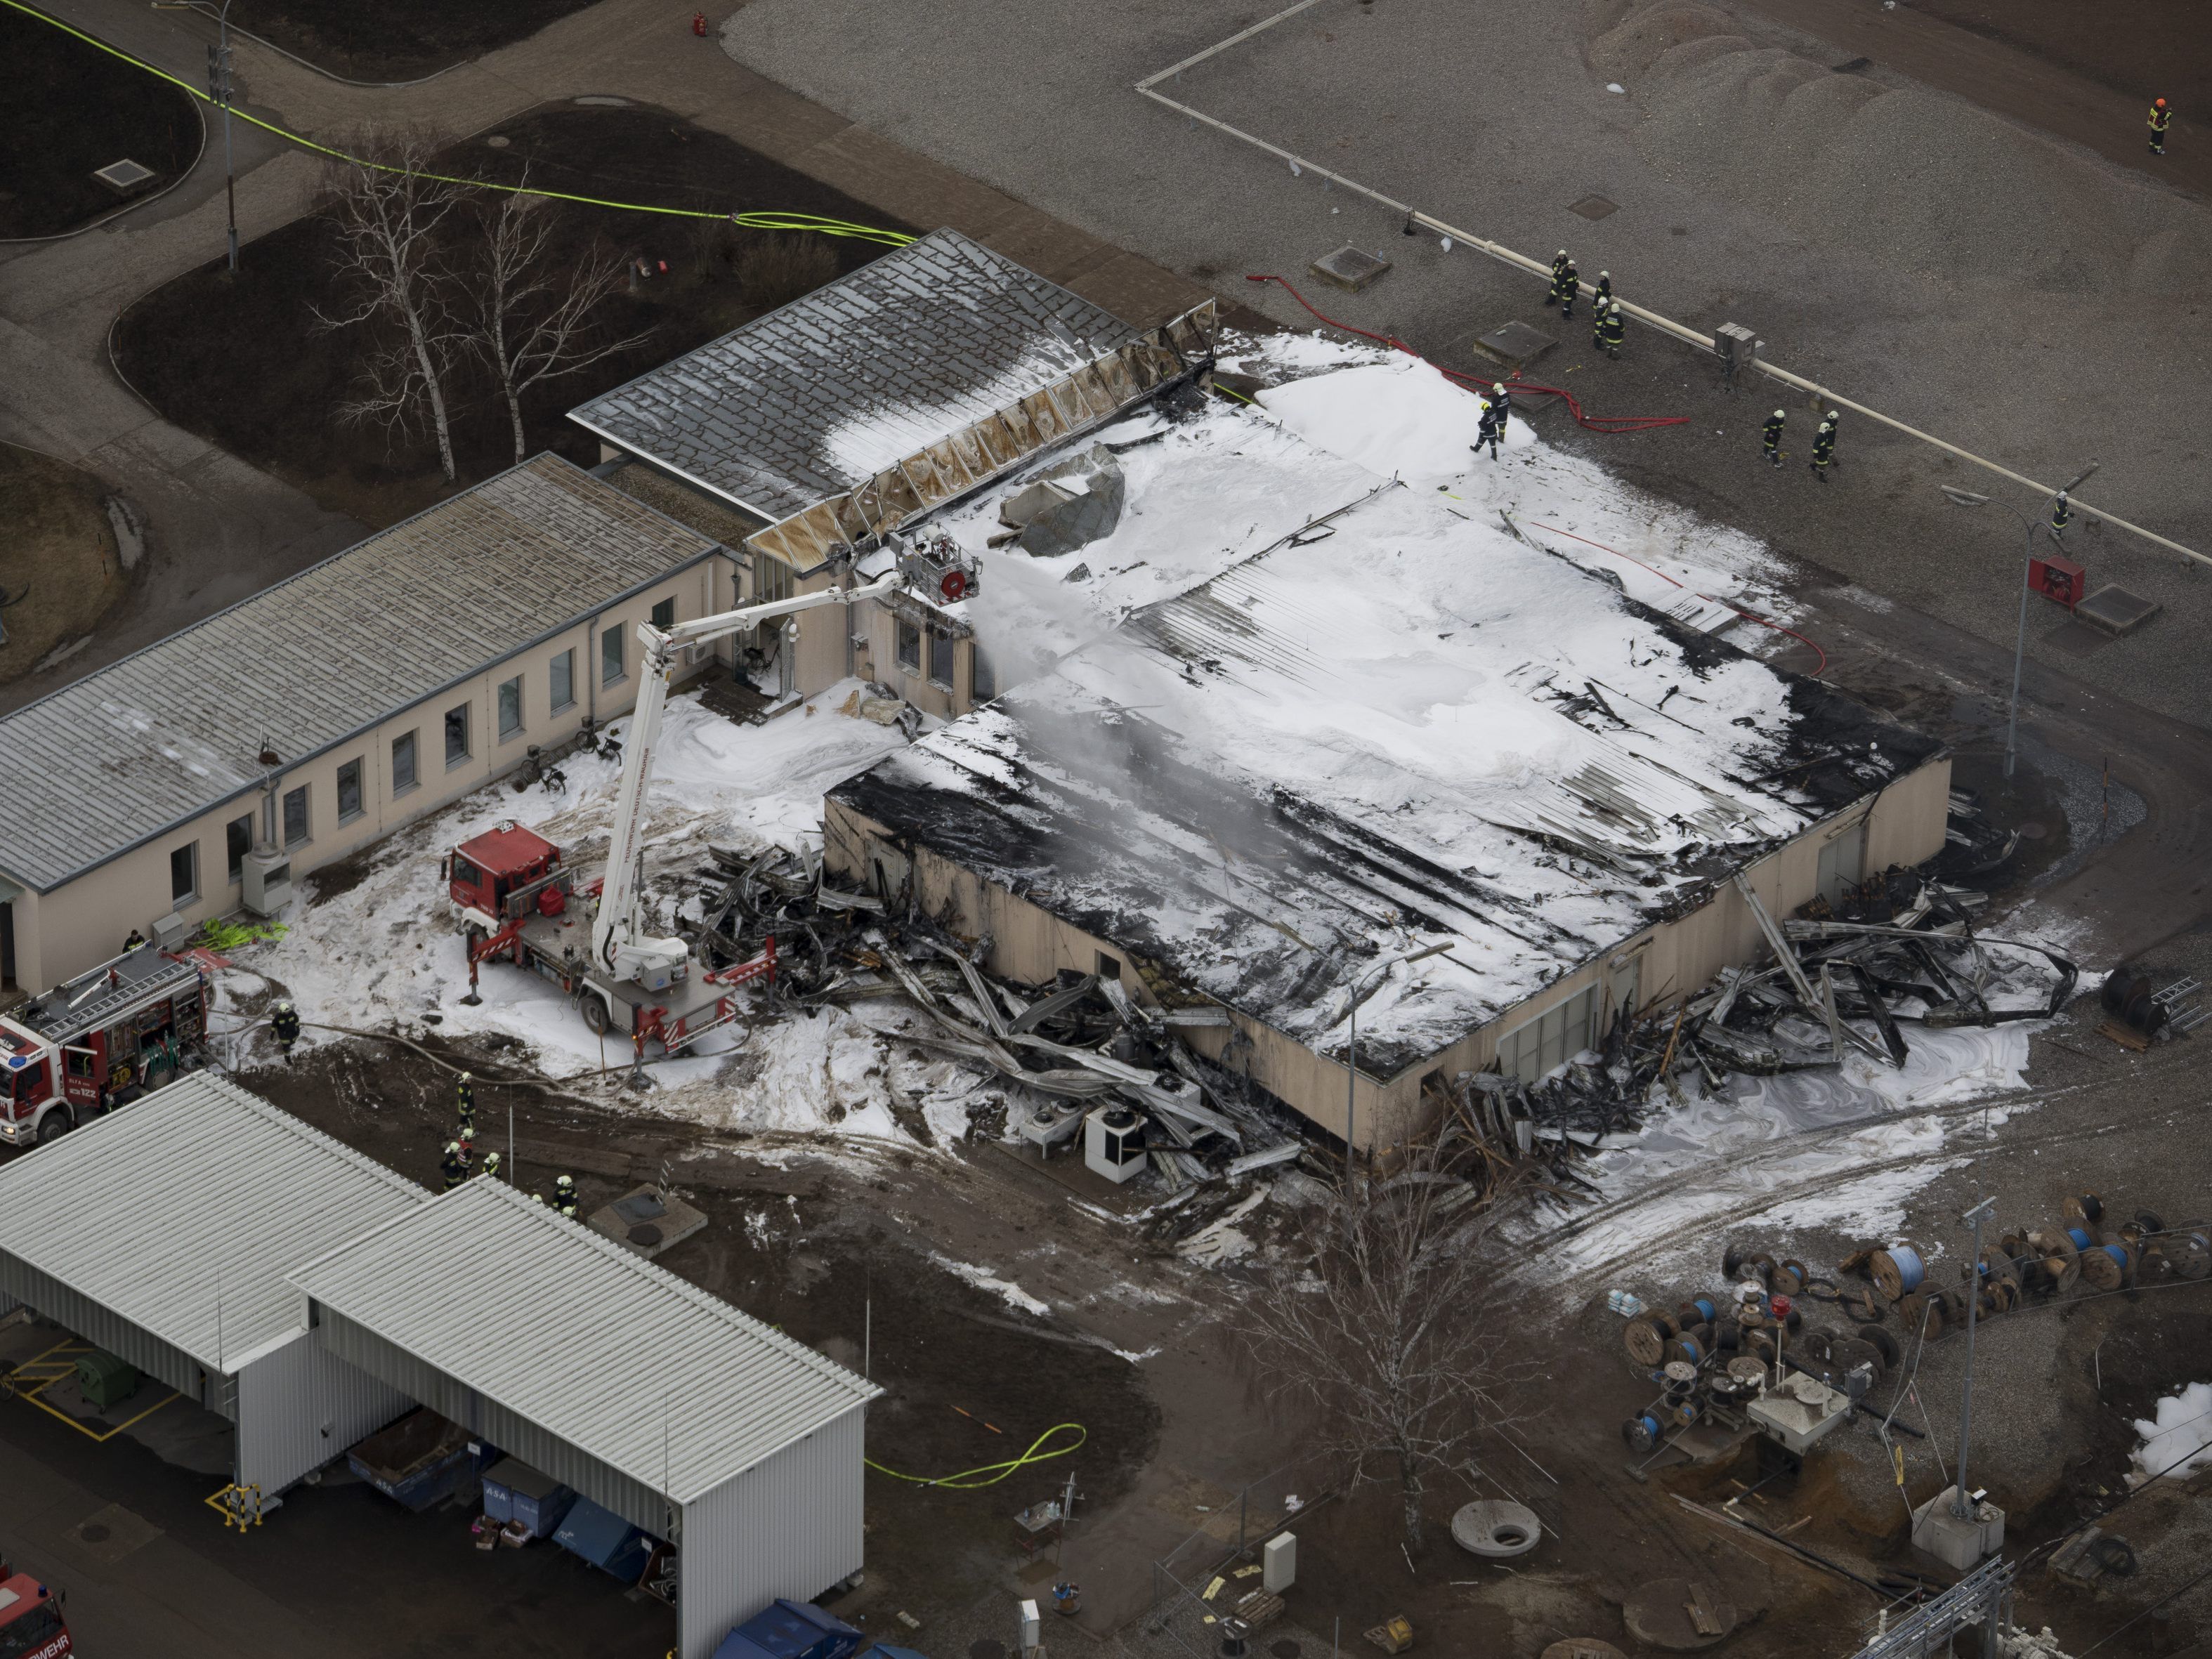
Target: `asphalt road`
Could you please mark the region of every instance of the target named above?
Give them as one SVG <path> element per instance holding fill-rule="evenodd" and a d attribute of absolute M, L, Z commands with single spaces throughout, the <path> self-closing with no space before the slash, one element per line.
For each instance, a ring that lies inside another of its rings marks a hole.
<path fill-rule="evenodd" d="M 1747 13 L 1633 6 L 1464 8 L 1437 0 L 1322 0 L 1290 21 L 1193 70 L 1164 91 L 1447 221 L 1543 258 L 1565 244 L 1589 276 L 1607 267 L 1623 295 L 1698 328 L 1741 320 L 1784 366 L 2035 477 L 2061 480 L 2094 458 L 2103 465 L 2086 498 L 2212 552 L 2212 507 L 2202 486 L 2212 389 L 2192 287 L 2212 251 L 2212 221 L 2203 204 L 2142 174 L 1879 70 L 1832 74 L 1833 50 Z M 1426 236 L 1406 239 L 1391 215 L 1136 97 L 1132 84 L 1267 15 L 1224 0 L 988 7 L 971 0 L 924 0 L 891 12 L 850 0 L 754 0 L 724 31 L 733 57 L 885 133 L 1286 321 L 1309 321 L 1286 296 L 1240 283 L 1243 273 L 1278 271 L 1310 288 L 1323 311 L 1467 367 L 1471 340 L 1514 317 L 1542 325 L 1540 282 Z M 1707 362 L 1632 328 L 1626 363 L 1593 364 L 1580 314 L 1530 378 L 1576 389 L 1595 412 L 1690 414 L 1691 423 L 1631 439 L 1547 434 L 1607 456 L 1629 481 L 1763 536 L 1814 575 L 1845 579 L 2008 645 L 2021 528 L 2008 514 L 1951 507 L 1935 485 L 1985 480 L 1910 441 L 1844 422 L 1838 474 L 1824 492 L 1802 465 L 1810 410 L 1763 384 L 1728 399 Z M 2110 645 L 2036 638 L 2040 659 L 2150 708 L 2201 720 L 2212 671 L 2194 645 L 2212 615 L 2212 578 L 2118 533 L 2075 531 L 2074 556 L 2167 608 L 2140 638 Z M 1304 275 L 1308 262 L 1347 240 L 1382 252 L 1397 268 L 1361 295 L 1327 290 Z M 1757 468 L 1753 426 L 1779 400 L 1791 407 L 1799 464 L 1777 477 Z M 1570 209 L 1594 195 L 1617 207 L 1595 222 Z M 1993 483 L 2000 500 L 2035 507 L 2027 493 Z"/>

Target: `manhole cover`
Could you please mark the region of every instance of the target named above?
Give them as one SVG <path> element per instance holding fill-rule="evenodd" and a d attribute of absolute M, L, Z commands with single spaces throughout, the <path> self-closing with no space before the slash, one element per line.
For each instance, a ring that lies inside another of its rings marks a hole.
<path fill-rule="evenodd" d="M 1372 284 L 1392 268 L 1390 262 L 1364 250 L 1346 245 L 1311 263 L 1310 269 L 1316 276 L 1346 291 L 1359 292 Z"/>
<path fill-rule="evenodd" d="M 132 160 L 124 159 L 96 170 L 92 176 L 115 191 L 126 193 L 135 191 L 156 176 L 153 170 Z"/>
<path fill-rule="evenodd" d="M 647 1224 L 629 1227 L 627 1236 L 630 1243 L 642 1246 L 650 1246 L 660 1243 L 664 1235 L 658 1226 Z"/>
<path fill-rule="evenodd" d="M 1274 1642 L 1268 1650 L 1274 1659 L 1298 1659 L 1302 1650 L 1298 1643 L 1294 1640 L 1285 1638 Z"/>
<path fill-rule="evenodd" d="M 511 141 L 507 137 L 501 135 L 494 135 L 486 138 L 485 142 L 488 146 L 497 149 L 503 149 L 510 146 Z"/>
<path fill-rule="evenodd" d="M 1601 196 L 1589 195 L 1571 204 L 1569 210 L 1593 222 L 1601 220 L 1618 210 L 1618 204 Z"/>
<path fill-rule="evenodd" d="M 88 1522 L 78 1528 L 78 1536 L 84 1541 L 89 1543 L 99 1543 L 106 1541 L 111 1536 L 111 1530 L 106 1525 L 96 1522 Z"/>
<path fill-rule="evenodd" d="M 994 1639 L 984 1638 L 974 1642 L 968 1650 L 969 1659 L 1007 1659 L 1007 1650 L 1003 1644 Z"/>

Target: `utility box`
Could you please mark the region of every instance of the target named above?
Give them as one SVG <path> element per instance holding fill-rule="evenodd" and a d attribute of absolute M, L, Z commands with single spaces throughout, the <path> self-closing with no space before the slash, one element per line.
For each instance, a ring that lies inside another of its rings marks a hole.
<path fill-rule="evenodd" d="M 1117 1103 L 1091 1113 L 1086 1121 L 1085 1160 L 1087 1169 L 1115 1184 L 1126 1183 L 1146 1167 L 1145 1119 L 1131 1107 Z"/>
<path fill-rule="evenodd" d="M 1294 1534 L 1284 1533 L 1267 1541 L 1262 1549 L 1263 1589 L 1269 1593 L 1279 1595 L 1291 1588 L 1296 1580 L 1297 1540 Z"/>
<path fill-rule="evenodd" d="M 1739 371 L 1748 368 L 1755 359 L 1759 342 L 1750 328 L 1733 323 L 1723 323 L 1714 330 L 1714 349 L 1722 362 L 1726 377 L 1732 381 Z"/>
<path fill-rule="evenodd" d="M 1969 1514 L 1963 1517 L 1953 1513 L 1959 1488 L 1954 1484 L 1913 1511 L 1912 1546 L 1964 1573 L 2001 1550 L 2004 1535 L 2005 1511 L 1990 1503 L 1968 1501 Z"/>
<path fill-rule="evenodd" d="M 140 1373 L 132 1364 L 103 1351 L 95 1350 L 79 1356 L 73 1367 L 79 1387 L 86 1400 L 103 1411 L 134 1395 L 140 1384 Z"/>
<path fill-rule="evenodd" d="M 2029 560 L 2028 582 L 2032 590 L 2071 611 L 2087 593 L 2086 572 L 2080 564 L 2053 556 L 2035 556 Z"/>
<path fill-rule="evenodd" d="M 282 911 L 294 896 L 289 854 L 271 849 L 251 851 L 241 862 L 241 901 L 243 907 L 258 916 L 271 917 Z"/>

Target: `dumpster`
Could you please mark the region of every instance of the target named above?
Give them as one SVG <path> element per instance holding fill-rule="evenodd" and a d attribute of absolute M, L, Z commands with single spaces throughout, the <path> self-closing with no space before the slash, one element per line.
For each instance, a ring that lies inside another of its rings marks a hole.
<path fill-rule="evenodd" d="M 452 1494 L 471 1456 L 466 1431 L 428 1408 L 421 1408 L 353 1447 L 348 1453 L 349 1466 L 372 1486 L 417 1512 Z"/>
<path fill-rule="evenodd" d="M 77 1357 L 74 1367 L 76 1377 L 85 1399 L 99 1409 L 106 1409 L 131 1397 L 139 1389 L 140 1373 L 134 1366 L 114 1355 L 95 1349 Z"/>
<path fill-rule="evenodd" d="M 487 1518 L 499 1523 L 518 1522 L 526 1536 L 532 1539 L 550 1536 L 578 1498 L 574 1491 L 517 1458 L 507 1457 L 486 1472 L 483 1478 L 483 1508 Z"/>
<path fill-rule="evenodd" d="M 653 1540 L 641 1530 L 591 1499 L 578 1498 L 553 1535 L 556 1543 L 626 1583 L 637 1583 L 653 1552 Z"/>
<path fill-rule="evenodd" d="M 760 1613 L 733 1629 L 715 1650 L 712 1659 L 850 1659 L 868 1640 L 861 1632 L 811 1604 L 780 1598 Z"/>

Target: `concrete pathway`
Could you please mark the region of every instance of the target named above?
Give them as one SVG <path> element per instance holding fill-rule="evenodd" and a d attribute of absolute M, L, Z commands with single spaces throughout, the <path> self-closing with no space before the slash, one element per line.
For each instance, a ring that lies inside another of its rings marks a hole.
<path fill-rule="evenodd" d="M 50 671 L 0 687 L 0 711 L 20 705 L 351 544 L 367 528 L 159 417 L 119 380 L 107 345 L 114 317 L 147 291 L 222 252 L 225 239 L 220 117 L 210 111 L 210 141 L 193 173 L 173 192 L 98 229 L 57 242 L 0 250 L 0 435 L 85 466 L 137 507 L 150 533 L 139 582 L 91 641 Z M 365 125 L 422 124 L 452 138 L 482 131 L 545 101 L 606 94 L 659 106 L 830 184 L 906 223 L 957 228 L 1134 322 L 1156 322 L 1202 300 L 1206 289 L 875 135 L 740 66 L 659 0 L 605 0 L 523 42 L 416 85 L 384 89 L 346 85 L 251 42 L 234 46 L 242 109 L 334 144 Z M 130 0 L 56 0 L 56 15 L 190 82 L 200 79 L 214 25 L 192 12 L 153 11 Z M 240 122 L 234 132 L 240 239 L 249 242 L 307 210 L 319 170 L 314 157 Z"/>

